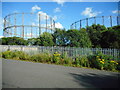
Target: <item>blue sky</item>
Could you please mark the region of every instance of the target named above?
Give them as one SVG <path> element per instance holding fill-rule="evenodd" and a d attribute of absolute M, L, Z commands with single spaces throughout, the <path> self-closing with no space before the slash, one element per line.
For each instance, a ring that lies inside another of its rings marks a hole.
<path fill-rule="evenodd" d="M 118 7 L 118 3 L 116 2 L 66 2 L 62 3 L 50 2 L 2 2 L 2 19 L 7 15 L 11 13 L 18 12 L 36 12 L 34 13 L 42 12 L 42 13 L 52 17 L 54 18 L 56 22 L 56 26 L 60 28 L 62 28 L 69 29 L 71 24 L 76 21 L 81 19 L 95 16 L 102 16 L 117 15 L 118 13 L 117 14 Z M 0 31 L 0 36 L 2 36 L 2 31 Z"/>

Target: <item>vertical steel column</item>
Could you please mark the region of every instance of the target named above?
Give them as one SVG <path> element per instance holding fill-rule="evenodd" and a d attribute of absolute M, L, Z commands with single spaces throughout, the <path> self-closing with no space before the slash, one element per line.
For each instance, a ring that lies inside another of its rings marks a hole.
<path fill-rule="evenodd" d="M 112 28 L 112 16 L 110 16 L 110 24 Z"/>
<path fill-rule="evenodd" d="M 16 35 L 16 12 L 14 15 L 14 35 Z"/>
<path fill-rule="evenodd" d="M 6 18 L 4 18 L 4 27 L 3 32 L 3 36 L 6 37 L 5 33 L 6 35 L 6 28 L 5 30 L 6 26 Z"/>
<path fill-rule="evenodd" d="M 86 18 L 86 26 L 88 26 L 88 18 Z"/>
<path fill-rule="evenodd" d="M 41 34 L 41 14 L 39 14 L 39 37 Z"/>
<path fill-rule="evenodd" d="M 104 26 L 104 16 L 102 16 L 102 23 Z"/>
<path fill-rule="evenodd" d="M 36 39 L 37 37 L 37 26 L 36 28 Z"/>
<path fill-rule="evenodd" d="M 55 21 L 53 19 L 53 24 L 54 28 L 56 28 L 55 25 Z"/>
<path fill-rule="evenodd" d="M 30 21 L 33 22 L 32 16 L 34 16 L 32 14 L 34 13 L 30 13 L 31 16 Z M 32 22 L 31 24 L 31 39 L 32 37 Z"/>
<path fill-rule="evenodd" d="M 94 17 L 94 24 L 96 24 L 96 17 Z"/>
<path fill-rule="evenodd" d="M 80 20 L 80 30 L 82 27 L 81 21 L 83 20 Z"/>
<path fill-rule="evenodd" d="M 75 24 L 75 30 L 77 28 L 76 25 L 76 21 Z"/>
<path fill-rule="evenodd" d="M 47 14 L 46 16 L 46 33 L 47 31 Z"/>
<path fill-rule="evenodd" d="M 116 17 L 117 21 L 117 25 L 119 25 L 119 16 Z"/>
<path fill-rule="evenodd" d="M 22 29 L 23 27 L 22 32 L 22 36 L 24 39 L 24 13 L 22 13 Z"/>
<path fill-rule="evenodd" d="M 50 20 L 51 30 L 51 34 L 52 32 L 52 18 L 50 16 Z"/>
<path fill-rule="evenodd" d="M 70 29 L 72 29 L 72 25 L 74 24 L 71 24 Z"/>
<path fill-rule="evenodd" d="M 32 37 L 32 24 L 31 26 L 31 39 Z"/>

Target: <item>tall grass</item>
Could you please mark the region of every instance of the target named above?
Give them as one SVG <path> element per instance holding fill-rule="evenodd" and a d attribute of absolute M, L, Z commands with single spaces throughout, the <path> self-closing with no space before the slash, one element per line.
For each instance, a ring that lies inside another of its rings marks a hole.
<path fill-rule="evenodd" d="M 82 56 L 81 54 L 81 56 L 77 56 L 73 58 L 68 56 L 67 53 L 63 53 L 61 54 L 57 52 L 56 52 L 53 54 L 47 52 L 43 53 L 35 54 L 31 55 L 21 51 L 6 51 L 1 53 L 2 54 L 2 58 L 8 59 L 23 60 L 31 61 L 36 62 L 45 63 L 49 63 L 58 64 L 70 66 L 80 67 L 84 67 L 95 68 L 102 70 L 108 70 L 113 71 L 120 70 L 120 60 L 116 61 L 110 56 L 105 55 L 101 53 L 98 53 L 94 55 L 85 56 L 87 55 Z"/>

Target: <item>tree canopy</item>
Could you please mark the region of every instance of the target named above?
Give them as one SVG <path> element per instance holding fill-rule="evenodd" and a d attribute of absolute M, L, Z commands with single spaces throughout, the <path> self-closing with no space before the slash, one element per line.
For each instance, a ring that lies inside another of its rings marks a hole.
<path fill-rule="evenodd" d="M 81 28 L 80 30 L 74 29 L 67 30 L 63 29 L 64 30 L 60 29 L 56 29 L 54 33 L 50 34 L 52 33 L 45 32 L 41 34 L 38 38 L 33 38 L 26 40 L 22 39 L 24 38 L 16 37 L 5 37 L 1 38 L 3 46 L 4 45 L 31 45 L 48 46 L 62 46 L 79 47 L 84 47 L 82 48 L 86 47 L 91 48 L 89 47 L 96 48 L 98 47 L 103 48 L 116 48 L 120 49 L 120 26 L 118 26 L 108 27 L 108 28 L 103 25 L 96 24 L 98 25 L 92 24 L 94 25 L 88 26 L 85 28 Z"/>

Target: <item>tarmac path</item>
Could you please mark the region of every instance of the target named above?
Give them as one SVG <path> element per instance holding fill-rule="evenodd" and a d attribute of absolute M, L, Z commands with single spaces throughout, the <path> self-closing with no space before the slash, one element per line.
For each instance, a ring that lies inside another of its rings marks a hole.
<path fill-rule="evenodd" d="M 3 72 L 2 81 L 2 87 L 5 88 L 118 88 L 119 79 L 120 73 L 115 72 L 111 72 L 98 70 L 82 68 L 71 67 L 65 66 L 56 65 L 37 63 L 23 61 L 13 60 L 9 60 L 3 59 L 2 62 L 2 74 Z"/>

